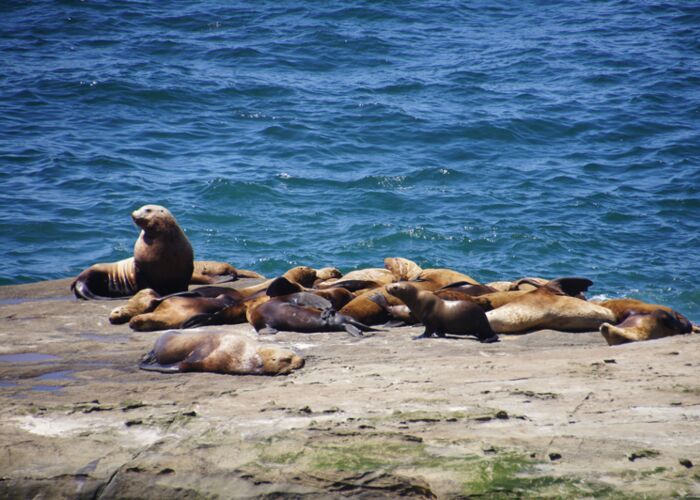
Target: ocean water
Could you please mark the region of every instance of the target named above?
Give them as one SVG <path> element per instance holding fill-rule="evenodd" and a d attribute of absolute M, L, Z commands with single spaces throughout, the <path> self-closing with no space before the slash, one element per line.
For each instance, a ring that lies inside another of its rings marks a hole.
<path fill-rule="evenodd" d="M 594 280 L 593 294 L 635 297 L 672 306 L 700 322 L 700 5 L 694 2 L 620 1 L 572 2 L 386 1 L 380 2 L 56 1 L 5 1 L 0 7 L 0 285 L 72 276 L 93 263 L 129 257 L 138 232 L 128 214 L 146 202 L 169 207 L 191 240 L 197 258 L 222 260 L 272 276 L 298 264 L 341 268 L 380 267 L 385 256 L 404 256 L 424 266 L 456 268 L 482 281 L 530 276 L 585 276 Z"/>

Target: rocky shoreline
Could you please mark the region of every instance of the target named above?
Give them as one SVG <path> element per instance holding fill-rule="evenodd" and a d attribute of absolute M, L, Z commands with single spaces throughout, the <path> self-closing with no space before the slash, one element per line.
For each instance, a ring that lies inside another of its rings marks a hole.
<path fill-rule="evenodd" d="M 232 376 L 203 373 L 167 375 L 138 370 L 137 362 L 160 334 L 132 332 L 127 325 L 112 326 L 107 319 L 110 310 L 126 301 L 79 302 L 69 294 L 69 279 L 0 288 L 0 386 L 3 454 L 0 460 L 0 494 L 6 498 L 326 497 L 331 496 L 452 498 L 485 495 L 491 497 L 651 496 L 658 497 L 700 495 L 700 355 L 695 334 L 609 348 L 599 333 L 536 332 L 525 335 L 502 335 L 502 342 L 486 346 L 468 338 L 411 340 L 422 328 L 408 327 L 378 332 L 359 340 L 343 333 L 282 333 L 264 340 L 300 350 L 308 361 L 303 369 L 283 377 Z M 206 328 L 256 335 L 248 324 Z"/>

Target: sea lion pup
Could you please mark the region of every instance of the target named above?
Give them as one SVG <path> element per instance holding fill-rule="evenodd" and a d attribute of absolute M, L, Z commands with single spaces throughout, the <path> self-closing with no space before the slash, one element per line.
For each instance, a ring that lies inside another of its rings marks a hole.
<path fill-rule="evenodd" d="M 599 330 L 609 345 L 613 346 L 635 341 L 645 341 L 683 334 L 693 333 L 693 325 L 682 315 L 676 312 L 663 309 L 656 309 L 650 312 L 640 312 L 632 311 L 618 324 L 603 323 Z"/>
<path fill-rule="evenodd" d="M 434 333 L 439 337 L 444 337 L 447 333 L 457 335 L 475 335 L 481 343 L 489 343 L 498 341 L 498 337 L 491 328 L 482 307 L 468 301 L 445 301 L 430 291 L 420 290 L 408 282 L 400 282 L 386 286 L 387 292 L 403 301 L 411 311 L 412 315 L 419 319 L 425 327 L 424 333 L 414 339 L 430 338 Z"/>
<path fill-rule="evenodd" d="M 404 281 L 417 279 L 423 269 L 414 262 L 410 260 L 399 257 L 388 257 L 384 259 L 384 267 L 394 275 L 396 281 Z"/>
<path fill-rule="evenodd" d="M 193 272 L 193 251 L 189 241 L 173 216 L 166 208 L 156 205 L 146 205 L 132 213 L 132 219 L 142 230 L 134 246 L 134 254 L 132 259 L 126 259 L 110 264 L 97 264 L 83 271 L 70 286 L 77 298 L 90 299 L 100 299 L 130 296 L 142 289 L 151 288 L 161 295 L 182 291 L 186 291 Z"/>
<path fill-rule="evenodd" d="M 586 290 L 593 283 L 583 278 L 562 278 L 548 282 L 544 287 L 524 293 L 511 302 L 487 312 L 486 314 L 493 330 L 499 333 L 522 333 L 528 331 L 543 329 L 551 329 L 563 331 L 586 331 L 597 330 L 602 323 L 614 321 L 615 316 L 611 310 L 572 296 Z M 521 293 L 519 292 L 498 292 L 502 293 Z"/>
<path fill-rule="evenodd" d="M 157 340 L 152 350 L 142 357 L 139 367 L 144 370 L 167 373 L 190 372 L 209 372 L 242 375 L 278 375 L 287 374 L 304 366 L 305 359 L 293 351 L 272 345 L 263 345 L 246 335 L 234 334 L 221 334 L 206 332 L 167 332 Z"/>

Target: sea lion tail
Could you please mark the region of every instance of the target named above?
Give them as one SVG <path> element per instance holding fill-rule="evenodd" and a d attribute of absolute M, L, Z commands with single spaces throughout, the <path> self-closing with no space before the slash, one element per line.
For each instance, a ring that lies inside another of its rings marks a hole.
<path fill-rule="evenodd" d="M 153 371 L 163 373 L 179 373 L 179 364 L 177 363 L 169 365 L 163 365 L 157 362 L 155 351 L 151 350 L 151 351 L 143 355 L 141 359 L 139 364 L 139 368 L 146 371 Z"/>

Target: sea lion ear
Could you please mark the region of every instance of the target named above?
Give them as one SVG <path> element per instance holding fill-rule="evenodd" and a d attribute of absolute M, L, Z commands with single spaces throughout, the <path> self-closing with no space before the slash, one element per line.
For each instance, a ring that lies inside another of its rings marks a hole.
<path fill-rule="evenodd" d="M 266 294 L 271 297 L 275 297 L 297 293 L 303 291 L 303 289 L 299 284 L 293 283 L 286 278 L 281 276 L 271 282 L 267 289 Z"/>
<path fill-rule="evenodd" d="M 589 287 L 593 285 L 592 281 L 586 278 L 576 277 L 564 277 L 563 278 L 559 278 L 550 281 L 543 287 L 555 293 L 565 295 L 576 296 L 588 290 Z"/>

